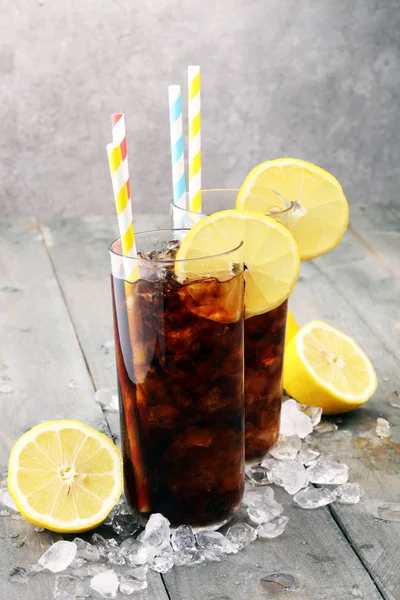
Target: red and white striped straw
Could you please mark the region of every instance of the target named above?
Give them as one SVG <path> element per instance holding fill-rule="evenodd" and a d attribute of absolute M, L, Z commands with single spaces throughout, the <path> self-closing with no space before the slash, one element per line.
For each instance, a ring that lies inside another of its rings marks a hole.
<path fill-rule="evenodd" d="M 123 163 L 123 171 L 125 183 L 126 183 L 129 201 L 131 198 L 129 173 L 127 152 L 126 135 L 124 113 L 116 113 L 111 115 L 112 127 L 113 143 L 120 146 Z"/>

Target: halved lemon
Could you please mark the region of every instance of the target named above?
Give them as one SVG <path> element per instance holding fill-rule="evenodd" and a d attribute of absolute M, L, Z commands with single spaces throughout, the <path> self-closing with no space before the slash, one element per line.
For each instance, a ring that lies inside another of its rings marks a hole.
<path fill-rule="evenodd" d="M 302 160 L 289 158 L 282 158 L 265 162 L 254 168 L 247 177 L 239 191 L 236 206 L 237 210 L 247 210 L 268 213 L 280 197 L 287 201 L 296 203 L 290 222 L 290 228 L 298 245 L 301 260 L 305 260 L 317 257 L 333 249 L 341 240 L 348 226 L 349 216 L 348 204 L 340 184 L 334 176 L 314 164 Z M 287 204 L 280 205 L 283 209 Z"/>
<path fill-rule="evenodd" d="M 285 342 L 285 346 L 286 346 L 298 332 L 300 328 L 291 311 L 289 310 L 288 310 L 286 327 Z"/>
<path fill-rule="evenodd" d="M 21 514 L 30 522 L 56 532 L 80 532 L 89 530 L 103 522 L 121 496 L 123 485 L 122 457 L 118 448 L 104 435 L 81 422 L 69 420 L 61 420 L 39 424 L 24 434 L 14 445 L 9 461 L 8 488 Z"/>
<path fill-rule="evenodd" d="M 302 404 L 322 407 L 324 414 L 333 414 L 347 412 L 368 401 L 377 389 L 377 378 L 372 364 L 366 355 L 353 339 L 322 321 L 312 321 L 302 328 L 287 346 L 285 354 L 283 383 L 287 393 Z"/>
<path fill-rule="evenodd" d="M 202 276 L 207 273 L 230 273 L 232 269 L 232 258 L 229 251 L 244 242 L 244 261 L 246 266 L 245 277 L 246 286 L 245 293 L 245 307 L 246 317 L 264 313 L 282 304 L 291 293 L 298 278 L 300 265 L 297 246 L 290 232 L 283 226 L 270 218 L 258 213 L 233 210 L 228 210 L 215 213 L 199 221 L 187 234 L 177 254 L 176 271 L 179 278 Z M 186 259 L 198 259 L 190 261 Z"/>

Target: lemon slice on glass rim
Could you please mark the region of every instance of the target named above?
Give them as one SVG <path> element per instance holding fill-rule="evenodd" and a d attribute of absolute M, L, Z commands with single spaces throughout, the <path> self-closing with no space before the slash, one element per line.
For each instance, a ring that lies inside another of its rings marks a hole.
<path fill-rule="evenodd" d="M 314 164 L 302 160 L 290 158 L 281 158 L 262 163 L 253 169 L 246 178 L 238 193 L 236 204 L 236 209 L 261 212 L 265 214 L 273 210 L 274 205 L 282 210 L 287 206 L 283 200 L 296 204 L 292 216 L 290 228 L 298 245 L 301 260 L 311 259 L 330 251 L 338 245 L 348 227 L 349 217 L 348 204 L 340 184 L 334 176 Z"/>
<path fill-rule="evenodd" d="M 177 253 L 175 267 L 177 276 L 182 280 L 204 275 L 208 271 L 212 273 L 217 269 L 228 274 L 231 268 L 229 251 L 239 246 L 244 241 L 245 279 L 245 315 L 249 317 L 267 312 L 283 303 L 291 293 L 299 275 L 300 261 L 296 243 L 288 230 L 273 219 L 259 213 L 234 210 L 227 210 L 215 213 L 201 220 L 188 232 Z"/>

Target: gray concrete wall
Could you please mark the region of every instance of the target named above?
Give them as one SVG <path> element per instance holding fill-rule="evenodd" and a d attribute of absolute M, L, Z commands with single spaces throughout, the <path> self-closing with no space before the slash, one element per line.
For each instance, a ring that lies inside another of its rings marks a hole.
<path fill-rule="evenodd" d="M 170 83 L 186 84 L 186 66 L 199 63 L 202 69 L 203 186 L 239 186 L 250 169 L 258 163 L 272 157 L 293 156 L 312 161 L 331 171 L 342 183 L 350 201 L 398 203 L 400 150 L 400 0 L 159 0 L 0 0 L 0 216 L 23 215 L 54 216 L 114 212 L 114 207 L 105 147 L 111 139 L 109 113 L 125 111 L 134 206 L 147 211 L 166 211 L 171 192 L 167 87 Z"/>

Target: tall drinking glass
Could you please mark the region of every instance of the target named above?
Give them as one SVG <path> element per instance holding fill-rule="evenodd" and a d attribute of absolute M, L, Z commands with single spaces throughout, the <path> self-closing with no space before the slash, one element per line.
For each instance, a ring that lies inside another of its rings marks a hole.
<path fill-rule="evenodd" d="M 126 497 L 131 506 L 145 517 L 159 511 L 174 524 L 189 524 L 195 527 L 215 529 L 230 519 L 240 505 L 244 487 L 244 390 L 243 386 L 244 340 L 243 334 L 244 284 L 243 245 L 239 246 L 222 255 L 207 258 L 207 268 L 201 269 L 201 258 L 197 259 L 196 276 L 190 276 L 193 260 L 177 261 L 175 257 L 177 249 L 188 230 L 167 230 L 142 233 L 135 236 L 138 252 L 138 259 L 122 257 L 120 239 L 110 246 L 112 288 L 116 355 L 121 419 L 121 431 Z M 229 269 L 221 270 L 221 265 L 229 262 Z"/>
<path fill-rule="evenodd" d="M 259 462 L 263 457 L 278 441 L 283 388 L 282 383 L 285 337 L 288 301 L 286 300 L 283 304 L 268 312 L 245 319 L 244 327 L 245 347 L 245 440 L 246 462 L 250 464 Z M 238 189 L 216 189 L 202 191 L 202 212 L 198 213 L 183 209 L 171 202 L 171 216 L 173 225 L 179 223 L 185 227 L 191 227 L 208 215 L 221 210 L 234 209 Z M 273 207 L 268 215 L 278 221 L 290 230 L 292 225 L 294 203 L 285 201 L 286 208 L 281 210 L 282 199 L 275 191 L 269 190 L 270 197 L 278 196 L 276 209 Z"/>

